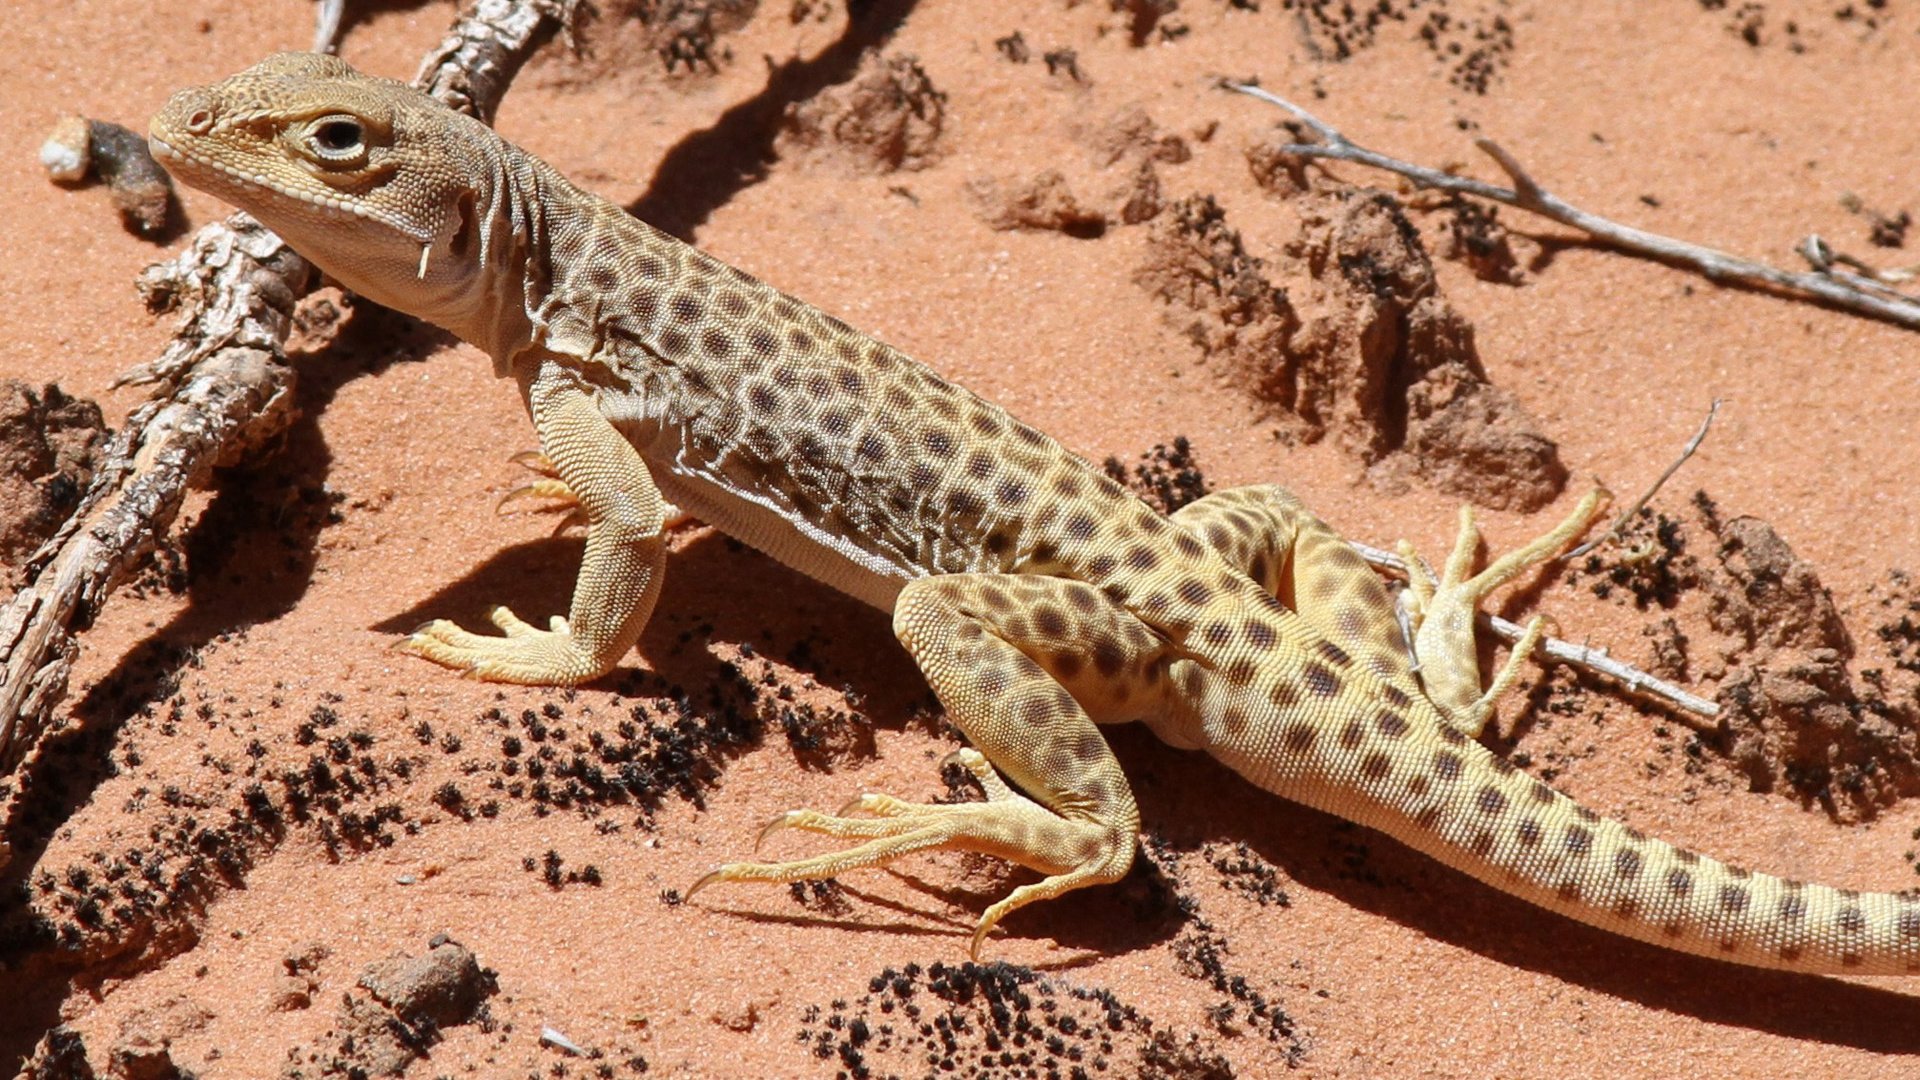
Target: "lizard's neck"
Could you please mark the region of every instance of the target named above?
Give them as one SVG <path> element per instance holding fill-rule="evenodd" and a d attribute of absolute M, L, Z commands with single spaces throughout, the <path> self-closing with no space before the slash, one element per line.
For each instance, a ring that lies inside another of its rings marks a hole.
<path fill-rule="evenodd" d="M 553 290 L 553 263 L 564 254 L 554 252 L 551 237 L 565 227 L 558 217 L 576 212 L 577 201 L 553 196 L 552 187 L 566 183 L 543 164 L 503 142 L 497 142 L 488 158 L 489 172 L 451 217 L 459 222 L 455 231 L 440 242 L 453 272 L 437 282 L 430 273 L 416 311 L 424 304 L 443 314 L 431 318 L 492 356 L 496 376 L 511 375 L 516 358 L 541 341 L 541 327 L 535 313 L 542 309 Z"/>

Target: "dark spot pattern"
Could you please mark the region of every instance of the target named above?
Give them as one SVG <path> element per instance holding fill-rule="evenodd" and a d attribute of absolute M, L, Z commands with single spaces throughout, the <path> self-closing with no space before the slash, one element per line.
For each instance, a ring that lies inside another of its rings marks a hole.
<path fill-rule="evenodd" d="M 1639 875 L 1643 862 L 1642 856 L 1636 851 L 1624 848 L 1615 852 L 1613 863 L 1615 875 L 1622 880 L 1632 880 Z"/>
<path fill-rule="evenodd" d="M 1359 722 L 1354 720 L 1349 720 L 1344 726 L 1340 738 L 1340 744 L 1343 748 L 1351 750 L 1358 747 L 1365 740 L 1364 732 Z"/>
<path fill-rule="evenodd" d="M 1339 693 L 1341 686 L 1339 678 L 1330 670 L 1316 663 L 1309 663 L 1303 674 L 1303 680 L 1308 689 L 1320 697 L 1332 697 Z"/>

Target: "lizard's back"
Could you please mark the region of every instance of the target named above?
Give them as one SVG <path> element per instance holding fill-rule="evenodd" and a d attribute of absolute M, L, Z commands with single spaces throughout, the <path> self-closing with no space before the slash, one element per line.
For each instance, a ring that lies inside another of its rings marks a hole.
<path fill-rule="evenodd" d="M 1098 584 L 1117 568 L 1100 559 L 1105 523 L 1160 516 L 1058 442 L 900 351 L 581 192 L 595 211 L 555 224 L 554 249 L 577 253 L 552 267 L 550 336 L 592 342 L 587 351 L 609 376 L 595 390 L 602 410 L 638 446 L 668 497 L 728 533 L 885 610 L 907 579 L 942 573 L 1037 572 L 1076 577 Z"/>

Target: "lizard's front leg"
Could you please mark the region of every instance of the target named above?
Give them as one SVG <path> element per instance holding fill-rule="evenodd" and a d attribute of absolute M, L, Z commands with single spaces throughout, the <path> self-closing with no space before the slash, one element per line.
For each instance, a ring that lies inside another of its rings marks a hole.
<path fill-rule="evenodd" d="M 501 606 L 490 613 L 505 637 L 472 634 L 445 620 L 434 620 L 402 641 L 397 647 L 485 680 L 536 685 L 575 684 L 609 672 L 640 637 L 660 591 L 666 548 L 663 532 L 667 507 L 638 453 L 599 411 L 590 395 L 561 366 L 543 363 L 528 386 L 529 406 L 543 452 L 561 483 L 574 495 L 587 524 L 587 542 L 568 618 L 554 618 L 548 631 L 529 625 Z"/>
<path fill-rule="evenodd" d="M 1021 886 L 984 912 L 973 939 L 974 952 L 992 927 L 1015 908 L 1080 887 L 1119 879 L 1131 864 L 1137 843 L 1139 815 L 1128 782 L 1094 722 L 1131 719 L 1158 711 L 1166 678 L 1165 644 L 1138 620 L 1086 583 L 1051 577 L 983 574 L 934 577 L 909 582 L 898 599 L 893 625 L 949 713 L 974 746 L 959 757 L 980 778 L 989 798 L 985 803 L 915 804 L 876 794 L 861 795 L 837 816 L 796 809 L 774 824 L 866 842 L 844 850 L 788 863 L 728 863 L 700 881 L 695 890 L 718 881 L 782 882 L 830 877 L 851 869 L 883 865 L 909 852 L 932 849 L 974 850 L 1017 862 L 1048 875 L 1040 882 Z M 1025 793 L 1013 791 L 995 775 L 995 769 Z M 877 817 L 844 816 L 855 808 Z"/>

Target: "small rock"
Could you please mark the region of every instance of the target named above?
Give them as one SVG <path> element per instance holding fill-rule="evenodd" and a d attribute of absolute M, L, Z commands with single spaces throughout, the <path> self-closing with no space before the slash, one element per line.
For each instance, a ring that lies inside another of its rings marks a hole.
<path fill-rule="evenodd" d="M 287 1012 L 307 1009 L 311 1004 L 311 995 L 314 988 L 309 980 L 296 976 L 284 976 L 276 979 L 269 1000 L 269 1009 L 278 1012 Z"/>
<path fill-rule="evenodd" d="M 410 1024 L 424 1017 L 441 1026 L 460 1023 L 469 1018 L 487 992 L 489 980 L 470 950 L 450 941 L 417 958 L 398 956 L 369 965 L 358 983 Z"/>
<path fill-rule="evenodd" d="M 288 974 L 293 975 L 315 972 L 319 963 L 332 955 L 331 947 L 317 941 L 310 941 L 298 945 L 281 960 Z"/>
<path fill-rule="evenodd" d="M 109 1074 L 117 1080 L 194 1080 L 195 1074 L 178 1066 L 173 1060 L 167 1046 L 132 1048 L 121 1046 L 112 1050 Z"/>

